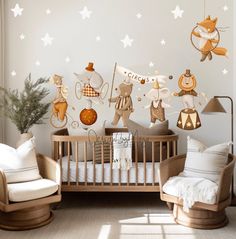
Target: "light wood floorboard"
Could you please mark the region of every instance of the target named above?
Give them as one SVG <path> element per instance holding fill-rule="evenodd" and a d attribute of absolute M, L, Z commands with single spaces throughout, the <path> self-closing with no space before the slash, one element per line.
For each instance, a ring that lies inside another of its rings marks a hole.
<path fill-rule="evenodd" d="M 10 232 L 0 230 L 0 238 L 3 239 L 155 239 L 231 239 L 235 238 L 236 232 L 236 207 L 231 207 L 227 209 L 227 214 L 229 218 L 229 224 L 225 227 L 221 229 L 211 230 L 202 230 L 192 229 L 178 225 L 174 222 L 171 213 L 163 202 L 161 202 L 157 193 L 67 193 L 63 195 L 63 202 L 60 208 L 54 211 L 55 219 L 51 224 L 41 228 L 33 230 L 20 232 Z"/>

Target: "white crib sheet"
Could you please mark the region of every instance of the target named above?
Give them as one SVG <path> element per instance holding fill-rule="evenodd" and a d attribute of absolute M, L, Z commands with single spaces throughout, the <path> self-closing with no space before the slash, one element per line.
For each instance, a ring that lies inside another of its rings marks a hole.
<path fill-rule="evenodd" d="M 68 163 L 67 156 L 62 158 L 62 181 L 67 183 L 68 179 Z M 153 181 L 153 176 L 152 163 L 147 161 L 146 166 L 146 183 L 152 183 Z M 88 184 L 93 182 L 93 162 L 88 160 L 87 165 L 87 180 Z M 78 162 L 78 166 L 79 182 L 85 182 L 85 171 L 84 162 Z M 76 162 L 74 161 L 70 161 L 70 182 L 76 182 Z M 104 183 L 110 183 L 111 178 L 110 175 L 110 163 L 104 163 Z M 138 164 L 138 183 L 144 184 L 144 164 L 140 162 Z M 101 184 L 102 180 L 102 164 L 97 164 L 95 165 L 96 173 L 96 182 Z M 130 183 L 136 183 L 136 169 L 135 164 L 134 162 L 130 170 Z M 113 183 L 119 183 L 119 170 L 117 169 L 113 169 Z M 125 170 L 121 170 L 121 183 L 127 183 L 127 171 Z M 159 162 L 155 162 L 155 183 L 159 183 L 158 170 L 159 166 Z"/>

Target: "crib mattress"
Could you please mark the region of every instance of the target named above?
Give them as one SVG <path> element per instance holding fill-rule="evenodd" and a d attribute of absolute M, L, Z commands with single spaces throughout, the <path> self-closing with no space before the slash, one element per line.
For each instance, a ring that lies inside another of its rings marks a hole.
<path fill-rule="evenodd" d="M 67 183 L 68 179 L 68 161 L 67 157 L 62 157 L 62 181 Z M 93 183 L 94 179 L 93 180 L 94 175 L 93 172 L 94 169 L 92 161 L 87 161 L 87 183 Z M 148 162 L 146 164 L 146 183 L 153 183 L 153 170 L 152 163 Z M 84 162 L 78 162 L 78 182 L 85 182 L 85 171 Z M 110 167 L 110 163 L 104 163 L 104 183 L 111 183 Z M 144 179 L 144 163 L 138 162 L 138 183 L 143 184 L 145 180 Z M 70 161 L 70 182 L 76 182 L 76 161 Z M 102 164 L 95 164 L 95 168 L 96 174 L 95 172 L 96 183 L 102 183 Z M 129 170 L 130 171 L 129 182 L 132 183 L 136 183 L 136 171 L 135 162 Z M 127 170 L 121 170 L 121 183 L 128 183 L 128 175 Z M 112 183 L 119 183 L 119 169 L 113 169 L 113 178 Z M 159 162 L 155 162 L 155 183 L 159 182 L 158 170 L 159 168 Z"/>

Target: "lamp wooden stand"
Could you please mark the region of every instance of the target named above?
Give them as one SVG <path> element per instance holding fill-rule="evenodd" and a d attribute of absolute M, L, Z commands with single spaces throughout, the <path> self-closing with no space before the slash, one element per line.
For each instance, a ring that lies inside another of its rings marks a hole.
<path fill-rule="evenodd" d="M 234 140 L 234 124 L 233 126 L 234 120 L 234 116 L 233 101 L 231 97 L 227 96 L 214 96 L 208 103 L 205 107 L 202 112 L 204 114 L 209 114 L 222 113 L 226 113 L 226 111 L 218 99 L 223 98 L 223 99 L 227 99 L 230 101 L 231 107 L 231 140 L 233 144 Z M 234 192 L 234 176 L 232 179 L 232 198 L 231 205 L 236 206 L 236 198 Z M 234 156 L 234 145 L 232 144 L 231 148 L 231 152 Z"/>

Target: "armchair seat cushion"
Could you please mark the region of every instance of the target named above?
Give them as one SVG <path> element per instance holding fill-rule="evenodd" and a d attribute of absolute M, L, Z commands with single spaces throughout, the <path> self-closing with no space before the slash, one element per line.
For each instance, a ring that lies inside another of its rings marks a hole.
<path fill-rule="evenodd" d="M 163 185 L 163 190 L 166 194 L 171 195 L 183 200 L 183 208 L 186 212 L 187 211 L 193 206 L 195 202 L 200 202 L 208 204 L 215 204 L 217 200 L 217 197 L 218 185 L 214 182 L 207 179 L 201 178 L 187 177 L 177 176 L 173 176 L 175 177 L 170 177 L 167 182 Z"/>
<path fill-rule="evenodd" d="M 7 185 L 9 194 L 9 200 L 13 202 L 19 202 L 32 200 L 41 198 L 46 197 L 53 194 L 54 193 L 58 190 L 58 184 L 51 180 L 45 179 L 40 179 L 38 180 L 31 181 L 27 182 L 17 183 L 12 183 Z"/>

